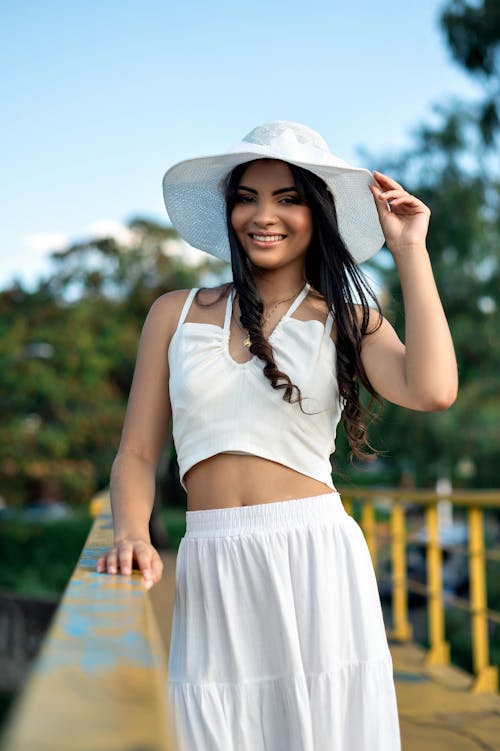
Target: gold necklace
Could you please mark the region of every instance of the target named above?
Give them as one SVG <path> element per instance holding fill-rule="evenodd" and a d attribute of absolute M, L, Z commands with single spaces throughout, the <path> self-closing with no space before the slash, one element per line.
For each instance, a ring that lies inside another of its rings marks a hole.
<path fill-rule="evenodd" d="M 300 290 L 287 298 L 277 301 L 261 320 L 261 329 L 277 307 L 281 304 L 290 300 L 294 298 L 299 294 L 301 290 Z M 243 346 L 247 347 L 251 347 L 251 342 L 249 333 L 247 333 L 247 336 L 242 340 Z M 243 330 L 244 330 L 240 323 L 237 322 L 238 326 Z"/>

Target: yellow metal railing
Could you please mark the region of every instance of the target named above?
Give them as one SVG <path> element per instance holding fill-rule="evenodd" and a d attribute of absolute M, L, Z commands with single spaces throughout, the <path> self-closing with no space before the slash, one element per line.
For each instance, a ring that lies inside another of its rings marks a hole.
<path fill-rule="evenodd" d="M 78 751 L 145 748 L 151 751 L 173 751 L 174 745 L 165 703 L 166 658 L 150 598 L 137 571 L 131 577 L 98 575 L 95 571 L 95 563 L 101 551 L 112 544 L 112 521 L 107 494 L 102 494 L 90 506 L 96 518 L 77 566 L 69 582 L 33 670 L 16 704 L 1 746 L 4 751 Z M 487 609 L 485 566 L 486 558 L 500 561 L 500 551 L 485 551 L 483 509 L 500 508 L 500 491 L 456 491 L 445 496 L 451 503 L 467 510 L 469 537 L 468 547 L 453 547 L 468 556 L 470 600 L 445 594 L 442 583 L 442 551 L 440 546 L 438 504 L 444 497 L 432 492 L 401 489 L 367 489 L 339 488 L 346 509 L 351 514 L 355 500 L 361 503 L 361 524 L 377 571 L 381 550 L 376 511 L 379 500 L 391 507 L 386 541 L 390 552 L 392 596 L 392 637 L 401 641 L 411 641 L 412 630 L 408 612 L 408 592 L 415 591 L 427 596 L 429 636 L 428 664 L 447 664 L 450 656 L 445 634 L 444 602 L 470 613 L 474 679 L 472 689 L 476 692 L 496 692 L 498 683 L 497 668 L 489 663 L 488 619 L 500 624 L 500 614 Z M 422 506 L 425 513 L 426 585 L 409 580 L 407 574 L 407 546 L 418 539 L 407 531 L 406 510 L 410 506 Z"/>
<path fill-rule="evenodd" d="M 112 520 L 107 493 L 92 501 L 91 509 L 95 519 L 78 563 L 64 593 L 37 660 L 14 706 L 0 745 L 3 751 L 129 751 L 174 751 L 175 746 L 165 702 L 166 658 L 151 600 L 139 573 L 135 571 L 129 576 L 98 574 L 95 569 L 97 558 L 112 542 Z"/>
<path fill-rule="evenodd" d="M 365 489 L 339 488 L 346 509 L 351 514 L 354 500 L 362 503 L 360 524 L 364 532 L 376 572 L 378 565 L 375 507 L 378 501 L 390 502 L 390 547 L 392 594 L 392 637 L 401 641 L 412 640 L 412 628 L 408 615 L 408 592 L 413 591 L 426 596 L 427 602 L 429 645 L 427 665 L 449 664 L 450 654 L 449 645 L 446 640 L 444 611 L 445 603 L 471 613 L 472 656 L 474 676 L 472 692 L 496 692 L 498 688 L 498 668 L 490 664 L 489 649 L 488 621 L 500 623 L 500 613 L 487 608 L 485 559 L 500 561 L 500 550 L 485 551 L 483 509 L 500 509 L 500 490 L 479 491 L 456 491 L 440 495 L 431 491 L 400 489 Z M 455 506 L 467 509 L 468 531 L 468 547 L 453 545 L 446 548 L 468 555 L 469 590 L 470 599 L 443 593 L 442 574 L 442 548 L 440 543 L 438 504 L 444 500 Z M 425 511 L 426 585 L 407 579 L 407 545 L 417 539 L 407 532 L 405 509 L 409 504 L 422 506 Z"/>

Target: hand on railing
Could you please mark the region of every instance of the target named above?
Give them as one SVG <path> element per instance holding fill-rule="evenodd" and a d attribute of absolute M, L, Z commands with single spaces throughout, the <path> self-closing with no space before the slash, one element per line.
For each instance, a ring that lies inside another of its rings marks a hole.
<path fill-rule="evenodd" d="M 163 571 L 163 563 L 157 551 L 148 540 L 141 539 L 124 538 L 115 542 L 104 555 L 100 556 L 96 564 L 97 573 L 131 575 L 134 561 L 136 562 L 144 578 L 145 585 L 148 590 L 160 581 Z"/>

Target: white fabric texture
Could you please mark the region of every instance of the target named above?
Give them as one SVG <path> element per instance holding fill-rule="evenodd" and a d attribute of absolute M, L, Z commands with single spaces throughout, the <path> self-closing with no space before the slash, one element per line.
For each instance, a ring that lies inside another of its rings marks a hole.
<path fill-rule="evenodd" d="M 269 336 L 277 366 L 301 389 L 304 413 L 297 402 L 291 404 L 283 400 L 283 391 L 274 389 L 263 373 L 265 362 L 256 357 L 243 363 L 236 362 L 229 353 L 230 321 L 235 289 L 234 285 L 227 298 L 224 327 L 208 323 L 184 322 L 197 288 L 190 290 L 168 349 L 170 377 L 169 387 L 172 410 L 172 429 L 181 483 L 185 490 L 184 474 L 196 463 L 220 452 L 247 453 L 275 461 L 322 482 L 333 489 L 330 455 L 334 452 L 336 430 L 341 414 L 336 373 L 336 350 L 331 335 L 333 317 L 330 312 L 324 326 L 320 320 L 302 320 L 291 317 L 309 291 L 311 285 L 307 282 Z"/>
<path fill-rule="evenodd" d="M 366 541 L 357 522 L 345 512 L 337 492 L 317 496 L 245 506 L 186 512 L 186 532 L 179 545 L 176 570 L 176 589 L 167 682 L 167 707 L 180 751 L 400 751 L 400 735 L 392 667 L 375 575 Z"/>

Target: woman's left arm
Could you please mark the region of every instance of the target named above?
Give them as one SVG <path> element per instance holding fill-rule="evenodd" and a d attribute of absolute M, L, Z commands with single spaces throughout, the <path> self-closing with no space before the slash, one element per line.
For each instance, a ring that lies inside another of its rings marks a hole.
<path fill-rule="evenodd" d="M 380 172 L 374 172 L 376 183 L 371 186 L 386 244 L 394 259 L 402 287 L 405 315 L 405 345 L 400 341 L 391 325 L 384 318 L 380 328 L 363 338 L 361 356 L 367 375 L 374 389 L 383 397 L 401 406 L 425 411 L 446 409 L 455 401 L 458 387 L 457 365 L 451 335 L 439 296 L 426 246 L 426 239 L 430 215 L 430 210 L 424 203 L 404 190 L 401 185 Z"/>

